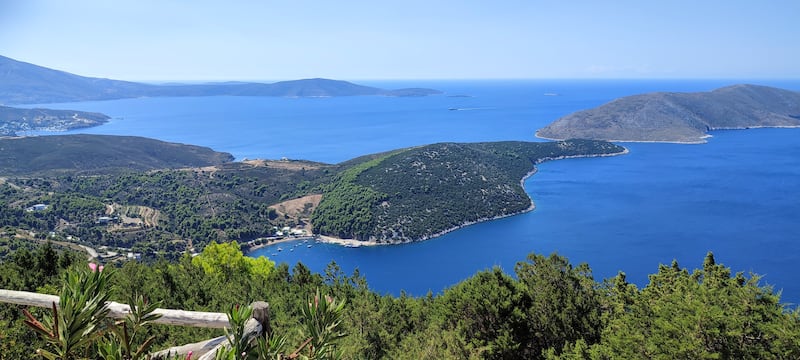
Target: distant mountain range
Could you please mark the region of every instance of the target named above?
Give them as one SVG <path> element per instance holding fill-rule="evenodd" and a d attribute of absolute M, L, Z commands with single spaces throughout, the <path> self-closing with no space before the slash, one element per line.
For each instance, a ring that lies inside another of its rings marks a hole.
<path fill-rule="evenodd" d="M 35 65 L 0 56 L 0 104 L 29 104 L 119 99 L 123 98 L 169 96 L 278 96 L 301 97 L 323 97 L 369 95 L 396 96 L 424 96 L 442 93 L 435 89 L 416 88 L 388 90 L 354 84 L 350 82 L 318 78 L 270 83 L 230 82 L 193 85 L 183 84 L 157 85 L 81 76 Z"/>
<path fill-rule="evenodd" d="M 709 92 L 687 93 L 650 93 L 624 97 L 592 109 L 576 112 L 561 118 L 536 132 L 537 136 L 548 139 L 559 139 L 578 138 L 615 141 L 643 141 L 703 143 L 708 131 L 719 129 L 734 129 L 760 127 L 800 127 L 800 93 L 771 87 L 752 85 L 734 85 Z"/>

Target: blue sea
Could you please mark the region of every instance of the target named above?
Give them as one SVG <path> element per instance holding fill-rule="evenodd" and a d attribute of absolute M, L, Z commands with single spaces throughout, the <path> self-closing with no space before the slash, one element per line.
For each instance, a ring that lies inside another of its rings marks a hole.
<path fill-rule="evenodd" d="M 717 260 L 737 271 L 760 274 L 762 284 L 769 284 L 782 293 L 783 302 L 800 303 L 800 277 L 796 268 L 800 259 L 800 128 L 714 131 L 707 145 L 624 143 L 631 153 L 619 157 L 558 160 L 539 165 L 539 172 L 524 183 L 537 208 L 533 212 L 467 227 L 425 242 L 395 246 L 348 248 L 319 243 L 309 247 L 283 243 L 284 252 L 268 246 L 253 253 L 293 265 L 299 261 L 320 273 L 333 260 L 348 274 L 357 268 L 373 289 L 381 293 L 435 294 L 481 270 L 497 266 L 510 273 L 530 253 L 560 253 L 574 264 L 588 262 L 598 281 L 624 271 L 631 281 L 642 287 L 660 263 L 668 264 L 674 259 L 688 269 L 699 267 L 707 251 L 713 251 Z M 452 81 L 368 82 L 364 84 L 386 88 L 429 87 L 444 91 L 445 95 L 403 98 L 377 97 L 295 98 L 234 97 L 151 98 L 41 105 L 49 107 L 102 112 L 114 118 L 106 125 L 67 133 L 134 135 L 206 146 L 233 154 L 238 160 L 257 158 L 290 158 L 335 163 L 366 154 L 427 143 L 514 140 L 542 141 L 534 137 L 535 130 L 566 114 L 599 105 L 618 97 L 652 91 L 704 91 L 743 82 L 800 90 L 800 81 L 662 80 L 549 80 L 545 81 L 519 80 L 515 81 Z"/>

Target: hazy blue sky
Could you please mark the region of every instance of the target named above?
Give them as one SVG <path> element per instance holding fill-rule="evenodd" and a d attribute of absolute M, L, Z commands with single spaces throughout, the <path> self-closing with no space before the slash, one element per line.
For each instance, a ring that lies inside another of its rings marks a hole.
<path fill-rule="evenodd" d="M 800 0 L 773 1 L 729 0 L 600 0 L 578 1 L 499 0 L 493 1 L 453 0 L 350 1 L 346 0 L 223 1 L 175 0 L 0 0 L 0 54 L 20 60 L 84 75 L 131 80 L 275 80 L 317 77 L 344 79 L 577 78 L 800 78 Z"/>

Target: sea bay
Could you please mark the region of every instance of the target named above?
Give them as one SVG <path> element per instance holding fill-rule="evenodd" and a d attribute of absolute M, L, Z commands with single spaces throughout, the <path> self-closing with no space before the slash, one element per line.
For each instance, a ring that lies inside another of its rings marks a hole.
<path fill-rule="evenodd" d="M 483 269 L 499 266 L 508 272 L 530 252 L 563 254 L 574 263 L 589 262 L 598 280 L 625 271 L 632 282 L 642 286 L 659 265 L 677 259 L 683 267 L 699 267 L 707 250 L 715 253 L 717 260 L 739 271 L 764 274 L 763 281 L 783 290 L 784 301 L 799 302 L 800 290 L 792 265 L 800 260 L 800 226 L 793 215 L 800 211 L 800 128 L 715 131 L 707 145 L 628 143 L 629 155 L 607 158 L 575 159 L 546 162 L 524 185 L 538 207 L 533 212 L 467 227 L 429 241 L 399 246 L 347 248 L 324 244 L 296 247 L 291 251 L 267 247 L 254 253 L 292 264 L 300 261 L 319 272 L 333 259 L 348 273 L 357 267 L 373 289 L 382 293 L 423 295 L 429 291 L 435 293 Z M 442 141 L 465 142 L 507 140 L 534 140 L 535 130 L 570 112 L 596 106 L 620 96 L 651 91 L 704 91 L 737 82 L 716 80 L 688 81 L 609 81 L 550 80 L 544 81 L 446 81 L 415 83 L 377 82 L 368 84 L 391 88 L 422 86 L 444 90 L 444 95 L 428 97 L 257 98 L 249 97 L 148 98 L 46 105 L 50 107 L 103 112 L 113 117 L 108 125 L 73 132 L 146 136 L 164 140 L 201 145 L 232 153 L 236 158 L 293 158 L 335 163 L 365 154 Z M 755 82 L 799 91 L 800 82 Z"/>

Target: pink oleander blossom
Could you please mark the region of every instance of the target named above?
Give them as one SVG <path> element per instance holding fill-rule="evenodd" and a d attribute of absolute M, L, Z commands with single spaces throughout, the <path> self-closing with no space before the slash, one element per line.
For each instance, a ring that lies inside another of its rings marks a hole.
<path fill-rule="evenodd" d="M 94 263 L 89 263 L 88 265 L 91 271 L 94 272 L 102 272 L 104 268 L 103 264 L 98 266 L 98 265 Z"/>
<path fill-rule="evenodd" d="M 190 349 L 190 351 L 188 351 L 186 358 L 186 360 L 191 360 L 191 358 L 193 353 Z"/>

